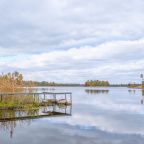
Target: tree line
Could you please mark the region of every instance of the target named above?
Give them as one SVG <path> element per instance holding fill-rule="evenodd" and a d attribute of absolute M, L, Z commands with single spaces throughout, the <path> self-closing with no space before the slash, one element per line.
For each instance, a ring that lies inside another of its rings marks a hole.
<path fill-rule="evenodd" d="M 84 86 L 81 84 L 67 83 L 59 83 L 53 82 L 43 81 L 39 82 L 41 81 L 24 81 L 25 86 L 28 86 L 30 85 L 33 86 L 31 85 L 36 86 Z"/>
<path fill-rule="evenodd" d="M 109 82 L 107 81 L 93 80 L 89 80 L 85 82 L 85 86 L 90 86 L 94 87 L 99 86 L 110 86 Z"/>
<path fill-rule="evenodd" d="M 104 86 L 121 87 L 135 87 L 140 85 L 134 84 L 110 84 L 109 81 L 92 80 L 88 80 L 84 83 L 83 84 L 67 83 L 60 83 L 44 81 L 30 81 L 30 80 L 28 81 L 24 80 L 24 78 L 23 74 L 20 73 L 16 71 L 17 72 L 8 73 L 4 74 L 0 74 L 0 92 L 13 92 L 22 91 L 24 87 L 28 87 L 28 88 L 32 87 L 41 86 L 86 86 L 86 87 L 90 86 L 94 87 L 99 86 Z"/>

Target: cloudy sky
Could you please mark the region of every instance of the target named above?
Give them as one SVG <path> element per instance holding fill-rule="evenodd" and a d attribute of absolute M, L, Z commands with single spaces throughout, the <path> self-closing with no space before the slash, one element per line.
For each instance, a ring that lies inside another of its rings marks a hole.
<path fill-rule="evenodd" d="M 24 74 L 26 79 L 29 79 L 43 81 L 68 82 L 82 83 L 88 79 L 93 79 L 108 80 L 113 83 L 123 83 L 136 81 L 140 81 L 139 75 L 144 71 L 144 0 L 22 0 L 24 1 L 16 0 L 0 0 L 0 71 L 5 73 L 14 71 L 18 71 Z"/>

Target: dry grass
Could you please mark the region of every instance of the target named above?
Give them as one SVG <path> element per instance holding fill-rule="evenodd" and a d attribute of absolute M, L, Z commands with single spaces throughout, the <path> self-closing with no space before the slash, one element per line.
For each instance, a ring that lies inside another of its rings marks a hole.
<path fill-rule="evenodd" d="M 12 73 L 4 74 L 0 75 L 0 91 L 1 93 L 6 92 L 20 92 L 24 90 L 23 85 L 24 87 L 23 82 L 23 75 L 18 73 L 19 72 L 16 72 Z"/>
<path fill-rule="evenodd" d="M 21 92 L 25 92 L 24 84 L 23 75 L 17 72 L 12 73 L 4 74 L 0 75 L 0 93 L 12 93 Z M 17 109 L 24 108 L 38 107 L 38 100 L 37 102 L 33 96 L 28 96 L 20 95 L 22 96 L 18 95 L 20 96 L 4 96 L 0 102 L 0 108 L 10 109 L 19 108 Z M 30 85 L 27 89 L 27 92 L 32 92 L 32 89 Z"/>

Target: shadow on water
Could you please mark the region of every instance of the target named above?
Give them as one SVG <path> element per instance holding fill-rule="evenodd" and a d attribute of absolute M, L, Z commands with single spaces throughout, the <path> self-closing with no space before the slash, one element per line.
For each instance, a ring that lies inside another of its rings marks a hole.
<path fill-rule="evenodd" d="M 23 126 L 24 125 L 30 125 L 33 120 L 36 119 L 43 118 L 54 117 L 67 116 L 71 116 L 72 114 L 72 105 L 53 105 L 51 106 L 47 106 L 39 108 L 41 109 L 31 110 L 1 110 L 0 113 L 0 130 L 9 131 L 10 135 L 10 138 L 12 138 L 14 133 L 14 129 L 18 126 L 17 125 Z"/>
<path fill-rule="evenodd" d="M 144 104 L 144 89 L 142 89 L 141 92 L 141 98 L 140 103 L 143 104 Z M 136 94 L 136 90 L 134 89 L 135 90 L 131 89 L 127 91 L 131 94 Z"/>
<path fill-rule="evenodd" d="M 105 90 L 93 89 L 87 89 L 84 91 L 88 94 L 108 94 L 109 92 L 109 90 Z"/>

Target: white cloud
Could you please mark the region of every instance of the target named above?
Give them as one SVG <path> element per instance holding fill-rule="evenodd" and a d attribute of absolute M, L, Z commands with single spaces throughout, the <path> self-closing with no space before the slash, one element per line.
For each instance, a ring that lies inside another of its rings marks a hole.
<path fill-rule="evenodd" d="M 74 61 L 78 61 L 97 60 L 123 60 L 135 60 L 143 58 L 144 53 L 143 48 L 144 43 L 144 39 L 139 39 L 141 40 L 131 41 L 114 41 L 107 43 L 105 43 L 95 47 L 87 46 L 86 46 L 79 48 L 72 48 L 67 50 L 55 51 L 34 55 L 30 55 L 28 60 L 23 59 L 21 60 L 22 62 L 20 66 L 19 63 L 20 62 L 17 62 L 13 63 L 14 66 L 19 67 L 27 68 L 32 66 L 36 66 L 45 65 L 45 63 L 50 64 L 48 63 L 68 62 L 72 60 Z"/>
<path fill-rule="evenodd" d="M 80 48 L 73 48 L 66 50 L 48 52 L 40 54 L 26 55 L 21 56 L 21 55 L 8 58 L 6 57 L 4 61 L 2 58 L 0 65 L 14 69 L 26 70 L 29 72 L 33 71 L 37 71 L 33 76 L 33 78 L 38 77 L 38 75 L 47 75 L 47 77 L 52 77 L 52 79 L 61 81 L 65 81 L 69 82 L 73 79 L 73 83 L 76 79 L 80 82 L 84 81 L 84 80 L 92 78 L 92 79 L 99 78 L 107 78 L 111 81 L 110 76 L 122 75 L 126 75 L 131 72 L 132 75 L 134 75 L 138 72 L 139 74 L 144 68 L 144 59 L 143 57 L 144 53 L 143 48 L 144 42 L 144 38 L 139 40 L 131 41 L 113 41 L 102 44 L 98 46 L 93 47 L 89 46 L 85 46 Z M 40 76 L 42 80 L 45 77 Z M 59 74 L 59 76 L 55 75 Z M 65 76 L 65 80 L 64 79 Z"/>
<path fill-rule="evenodd" d="M 35 71 L 37 74 L 50 72 L 46 76 L 51 76 L 55 80 L 63 80 L 58 77 L 67 76 L 66 81 L 76 80 L 83 81 L 90 78 L 94 79 L 98 77 L 113 80 L 113 79 L 110 75 L 122 74 L 121 77 L 131 72 L 131 78 L 143 71 L 143 58 L 144 54 L 143 49 L 144 41 L 143 37 L 144 29 L 143 18 L 144 8 L 143 10 L 144 2 L 141 0 L 132 0 L 134 1 L 127 0 L 123 1 L 119 0 L 116 1 L 112 0 L 101 0 L 103 1 L 93 0 L 90 2 L 87 0 L 79 1 L 81 0 L 45 0 L 41 1 L 35 0 L 26 0 L 20 3 L 18 0 L 14 0 L 10 2 L 4 1 L 0 1 L 0 14 L 1 18 L 0 29 L 0 43 L 1 71 L 7 72 L 14 70 L 19 70 L 25 73 Z M 62 76 L 58 76 L 52 74 L 57 72 Z M 105 70 L 105 77 L 101 74 Z M 129 80 L 128 76 L 123 78 Z M 35 79 L 38 75 L 32 77 Z M 42 76 L 40 76 L 41 80 Z"/>

